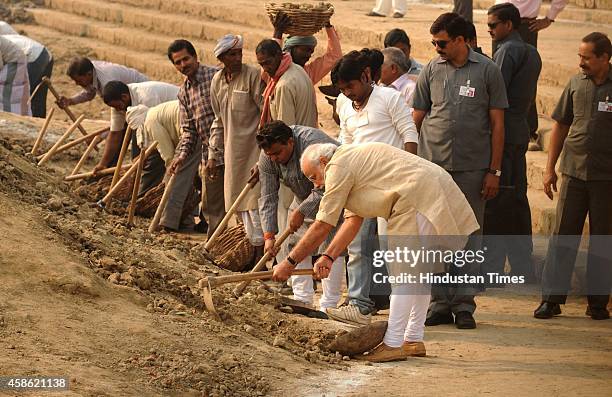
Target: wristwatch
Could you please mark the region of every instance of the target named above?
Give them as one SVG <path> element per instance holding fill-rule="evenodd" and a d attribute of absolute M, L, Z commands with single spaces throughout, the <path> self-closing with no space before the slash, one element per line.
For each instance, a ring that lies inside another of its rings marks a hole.
<path fill-rule="evenodd" d="M 287 256 L 286 259 L 292 266 L 296 266 L 297 265 L 297 261 L 292 258 L 291 256 Z"/>
<path fill-rule="evenodd" d="M 489 173 L 494 175 L 498 177 L 500 177 L 502 172 L 501 170 L 489 169 L 488 172 Z"/>

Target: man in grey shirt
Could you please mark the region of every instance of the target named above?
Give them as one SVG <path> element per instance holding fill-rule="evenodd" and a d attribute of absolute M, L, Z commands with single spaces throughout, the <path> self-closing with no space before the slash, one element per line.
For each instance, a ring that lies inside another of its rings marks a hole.
<path fill-rule="evenodd" d="M 419 155 L 441 166 L 449 172 L 466 197 L 481 227 L 483 223 L 485 201 L 496 196 L 499 186 L 504 135 L 504 109 L 508 107 L 505 85 L 499 67 L 488 58 L 475 52 L 466 45 L 465 38 L 469 26 L 466 20 L 454 13 L 446 13 L 439 16 L 429 29 L 433 37 L 432 43 L 440 56 L 430 61 L 420 73 L 414 98 L 414 120 L 420 132 Z M 443 284 L 432 286 L 432 297 L 426 325 L 436 325 L 454 322 L 459 329 L 474 329 L 476 325 L 472 315 L 476 307 L 474 296 L 480 286 Z M 458 275 L 478 275 L 477 263 L 461 267 L 452 265 L 448 272 Z M 472 236 L 465 249 L 475 251 L 480 249 L 480 236 Z"/>
<path fill-rule="evenodd" d="M 262 150 L 258 164 L 259 176 L 261 184 L 261 196 L 259 200 L 260 218 L 265 240 L 264 250 L 274 256 L 278 253 L 274 248 L 276 235 L 279 231 L 278 226 L 277 210 L 279 203 L 279 191 L 281 183 L 290 189 L 294 195 L 294 199 L 290 207 L 287 226 L 293 233 L 286 242 L 287 246 L 286 252 L 290 252 L 315 219 L 323 192 L 315 189 L 313 184 L 303 173 L 300 166 L 300 159 L 303 152 L 310 145 L 320 143 L 340 144 L 320 130 L 304 126 L 287 126 L 283 121 L 272 121 L 262 127 L 256 136 L 257 143 Z M 334 263 L 335 270 L 322 282 L 323 294 L 320 300 L 321 311 L 336 307 L 341 297 L 344 257 L 340 255 Z M 294 298 L 312 306 L 314 295 L 313 280 L 311 276 L 291 276 Z M 287 257 L 288 261 L 297 268 L 312 268 L 313 264 L 310 258 L 298 263 Z"/>
<path fill-rule="evenodd" d="M 521 22 L 519 11 L 512 3 L 502 3 L 491 7 L 488 12 L 488 21 L 489 33 L 498 45 L 493 57 L 494 62 L 501 68 L 507 91 L 509 106 L 505 112 L 504 122 L 505 132 L 501 184 L 508 187 L 501 190 L 497 197 L 487 202 L 483 229 L 485 245 L 488 249 L 482 273 L 504 273 L 504 266 L 507 256 L 511 267 L 512 275 L 523 276 L 527 282 L 535 282 L 535 275 L 531 258 L 532 248 L 532 238 L 531 216 L 527 194 L 527 179 L 526 156 L 529 140 L 529 132 L 528 115 L 536 93 L 537 83 L 542 66 L 542 61 L 536 48 L 524 42 L 520 36 L 517 29 Z"/>

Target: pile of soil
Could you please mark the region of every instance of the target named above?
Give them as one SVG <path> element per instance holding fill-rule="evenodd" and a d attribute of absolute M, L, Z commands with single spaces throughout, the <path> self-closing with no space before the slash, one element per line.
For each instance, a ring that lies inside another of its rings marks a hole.
<path fill-rule="evenodd" d="M 173 330 L 163 338 L 164 343 L 153 346 L 149 343 L 131 343 L 130 348 L 117 353 L 108 352 L 107 346 L 98 346 L 93 355 L 108 355 L 114 370 L 135 375 L 134 387 L 144 383 L 155 389 L 167 389 L 177 392 L 199 392 L 205 395 L 264 395 L 271 390 L 272 381 L 279 376 L 279 368 L 303 368 L 307 363 L 310 368 L 347 369 L 340 355 L 327 350 L 328 343 L 344 331 L 325 322 L 285 314 L 277 309 L 281 306 L 279 298 L 254 282 L 239 299 L 232 296 L 230 284 L 213 290 L 215 305 L 224 322 L 215 321 L 205 310 L 198 282 L 204 278 L 226 273 L 209 262 L 203 254 L 202 239 L 182 239 L 170 234 L 153 235 L 147 232 L 148 220 L 136 217 L 136 228 L 127 228 L 125 217 L 102 211 L 83 194 L 74 193 L 73 186 L 62 181 L 63 173 L 54 166 L 38 168 L 30 152 L 33 139 L 0 138 L 0 207 L 19 208 L 16 219 L 32 219 L 31 227 L 40 229 L 49 234 L 47 249 L 56 248 L 66 251 L 66 257 L 76 258 L 67 261 L 88 277 L 86 282 L 74 280 L 64 274 L 61 282 L 39 281 L 51 289 L 49 293 L 67 295 L 94 301 L 118 287 L 138 297 L 138 305 L 148 318 Z M 7 259 L 9 276 L 22 282 L 30 276 L 9 269 L 21 261 L 31 262 L 31 258 L 19 258 L 20 251 L 15 251 L 16 259 Z M 3 309 L 3 297 L 0 291 L 0 314 L 9 324 L 14 313 Z M 45 339 L 45 335 L 28 328 L 36 339 Z M 48 270 L 44 262 L 35 271 L 44 274 Z M 2 367 L 12 369 L 10 358 L 5 358 Z M 271 369 L 265 363 L 272 358 L 278 361 Z M 40 232 L 27 233 L 33 240 Z M 89 327 L 87 318 L 82 324 L 85 329 Z M 197 339 L 196 346 L 186 341 Z M 245 355 L 250 345 L 253 352 Z M 4 328 L 0 328 L 0 339 Z"/>

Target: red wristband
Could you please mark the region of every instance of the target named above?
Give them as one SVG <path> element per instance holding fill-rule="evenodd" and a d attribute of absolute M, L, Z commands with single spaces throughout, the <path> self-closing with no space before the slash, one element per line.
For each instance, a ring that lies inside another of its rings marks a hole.
<path fill-rule="evenodd" d="M 264 240 L 268 240 L 275 239 L 275 234 L 270 232 L 265 232 L 264 235 Z"/>

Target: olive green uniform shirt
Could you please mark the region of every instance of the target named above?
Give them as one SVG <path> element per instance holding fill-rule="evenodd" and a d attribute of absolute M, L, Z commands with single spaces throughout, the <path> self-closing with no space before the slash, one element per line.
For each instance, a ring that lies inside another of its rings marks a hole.
<path fill-rule="evenodd" d="M 413 103 L 413 108 L 427 112 L 421 127 L 418 149 L 420 156 L 435 163 L 449 171 L 471 171 L 489 168 L 491 152 L 491 131 L 489 109 L 504 109 L 508 107 L 505 84 L 500 68 L 490 59 L 469 49 L 467 62 L 461 67 L 456 69 L 450 62 L 438 57 L 430 61 L 419 75 Z M 463 86 L 473 89 L 470 96 L 460 95 Z"/>
<path fill-rule="evenodd" d="M 607 81 L 598 86 L 584 74 L 579 74 L 572 77 L 566 87 L 552 115 L 553 119 L 562 124 L 570 126 L 569 132 L 564 144 L 561 156 L 560 171 L 564 174 L 586 181 L 591 180 L 612 180 L 612 66 L 610 65 Z"/>

